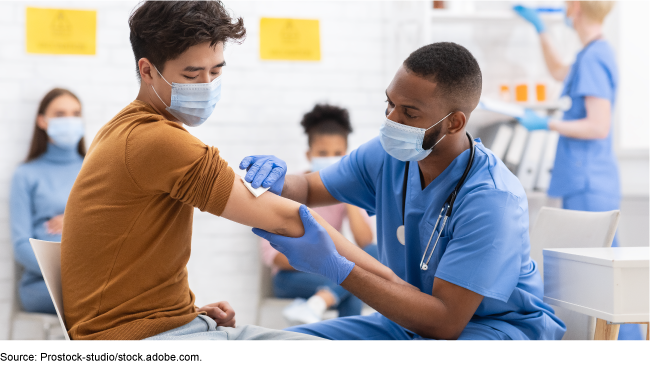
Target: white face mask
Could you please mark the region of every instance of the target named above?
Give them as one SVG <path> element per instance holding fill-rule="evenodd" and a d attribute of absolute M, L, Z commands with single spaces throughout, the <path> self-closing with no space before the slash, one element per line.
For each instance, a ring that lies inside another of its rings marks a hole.
<path fill-rule="evenodd" d="M 221 96 L 221 75 L 209 83 L 193 83 L 189 84 L 177 83 L 169 83 L 155 67 L 156 70 L 166 83 L 172 86 L 171 105 L 167 106 L 157 93 L 152 84 L 152 88 L 163 104 L 168 108 L 165 109 L 183 123 L 192 127 L 196 127 L 204 123 L 214 110 Z"/>
<path fill-rule="evenodd" d="M 436 123 L 426 129 L 408 126 L 386 119 L 380 129 L 380 141 L 384 149 L 388 154 L 397 159 L 403 161 L 419 161 L 425 158 L 430 154 L 432 150 L 447 134 L 443 135 L 429 150 L 423 150 L 422 145 L 426 131 L 432 128 L 441 122 L 454 112 L 451 112 Z"/>
<path fill-rule="evenodd" d="M 341 160 L 342 156 L 335 156 L 331 157 L 313 157 L 311 160 L 311 171 L 314 172 L 319 171 L 327 167 L 336 163 Z"/>
<path fill-rule="evenodd" d="M 83 121 L 81 117 L 57 117 L 48 119 L 47 135 L 52 141 L 54 145 L 64 149 L 72 149 L 77 147 L 79 142 L 84 135 Z"/>

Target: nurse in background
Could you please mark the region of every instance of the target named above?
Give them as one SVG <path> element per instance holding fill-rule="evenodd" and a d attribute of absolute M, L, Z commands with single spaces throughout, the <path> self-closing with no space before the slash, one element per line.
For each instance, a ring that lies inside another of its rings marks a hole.
<path fill-rule="evenodd" d="M 21 264 L 24 270 L 19 286 L 20 300 L 25 311 L 55 314 L 55 310 L 28 238 L 60 242 L 63 225 L 63 216 L 67 200 L 73 184 L 80 170 L 86 151 L 83 138 L 84 132 L 81 116 L 81 105 L 79 100 L 71 91 L 56 88 L 46 94 L 39 105 L 30 149 L 26 161 L 18 167 L 12 180 L 10 202 L 10 215 L 13 246 L 16 261 Z"/>
<path fill-rule="evenodd" d="M 603 39 L 603 21 L 614 5 L 614 1 L 568 1 L 566 11 L 566 23 L 576 31 L 583 46 L 573 65 L 565 65 L 553 46 L 544 24 L 535 10 L 521 6 L 515 6 L 514 10 L 535 27 L 539 35 L 546 64 L 553 79 L 565 82 L 560 101 L 565 110 L 561 121 L 539 116 L 529 110 L 519 122 L 529 130 L 546 129 L 556 131 L 560 134 L 551 183 L 548 192 L 550 196 L 561 197 L 564 209 L 596 212 L 620 209 L 621 198 L 618 166 L 613 148 L 612 133 L 612 118 L 618 84 L 618 71 L 613 50 L 607 41 Z M 619 339 L 643 339 L 638 325 L 628 324 L 620 327 Z M 612 246 L 619 246 L 616 236 Z"/>
<path fill-rule="evenodd" d="M 322 276 L 296 271 L 289 263 L 286 256 L 272 248 L 268 241 L 261 239 L 262 259 L 266 265 L 272 268 L 274 295 L 279 298 L 297 298 L 294 302 L 284 309 L 283 316 L 292 325 L 313 323 L 322 320 L 323 313 L 329 308 L 337 309 L 340 317 L 360 315 L 363 302 L 342 287 Z M 306 154 L 311 166 L 311 172 L 318 171 L 336 162 L 347 153 L 348 143 L 347 139 L 352 130 L 347 109 L 326 105 L 317 105 L 304 116 L 301 123 L 308 138 L 309 149 Z M 358 207 L 347 204 L 338 204 L 332 206 L 313 208 L 317 213 L 337 230 L 341 230 L 344 219 L 347 218 L 356 244 L 377 259 L 377 245 L 373 243 L 373 234 L 367 213 Z"/>

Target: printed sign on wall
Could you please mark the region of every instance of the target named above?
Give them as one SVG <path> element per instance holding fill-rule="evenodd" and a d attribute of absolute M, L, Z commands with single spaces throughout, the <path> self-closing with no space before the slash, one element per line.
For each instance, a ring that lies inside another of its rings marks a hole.
<path fill-rule="evenodd" d="M 261 18 L 260 25 L 260 56 L 262 60 L 287 60 L 310 61 L 318 61 L 321 59 L 320 48 L 320 29 L 318 20 L 279 18 Z"/>
<path fill-rule="evenodd" d="M 46 54 L 96 55 L 96 11 L 59 9 L 27 7 L 26 12 L 26 49 L 28 53 Z"/>

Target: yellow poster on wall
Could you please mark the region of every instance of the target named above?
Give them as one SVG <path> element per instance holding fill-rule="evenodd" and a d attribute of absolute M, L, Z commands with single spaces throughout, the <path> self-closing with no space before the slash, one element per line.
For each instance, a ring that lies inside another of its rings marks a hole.
<path fill-rule="evenodd" d="M 319 61 L 321 58 L 320 45 L 320 29 L 318 20 L 279 18 L 261 18 L 260 25 L 260 58 L 263 60 L 287 60 L 310 61 Z"/>
<path fill-rule="evenodd" d="M 26 49 L 28 53 L 47 54 L 96 55 L 96 11 L 88 10 L 76 10 L 44 8 L 26 7 Z"/>

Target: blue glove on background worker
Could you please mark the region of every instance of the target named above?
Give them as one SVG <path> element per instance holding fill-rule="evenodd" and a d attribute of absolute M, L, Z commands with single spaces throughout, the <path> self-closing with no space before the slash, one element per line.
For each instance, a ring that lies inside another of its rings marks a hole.
<path fill-rule="evenodd" d="M 355 264 L 339 254 L 332 240 L 326 230 L 314 219 L 309 210 L 305 205 L 301 205 L 299 211 L 300 215 L 305 231 L 304 235 L 299 238 L 293 238 L 277 235 L 257 228 L 253 228 L 253 233 L 269 241 L 274 248 L 286 256 L 291 266 L 300 271 L 322 275 L 339 285 L 344 281 L 352 270 Z"/>
<path fill-rule="evenodd" d="M 526 109 L 524 117 L 517 117 L 517 119 L 521 125 L 522 125 L 530 131 L 537 130 L 548 130 L 549 118 L 540 116 L 536 113 L 530 109 Z"/>
<path fill-rule="evenodd" d="M 535 28 L 538 33 L 543 33 L 546 28 L 538 13 L 535 9 L 530 8 L 520 5 L 513 6 L 513 10 L 523 18 L 532 24 Z"/>
<path fill-rule="evenodd" d="M 261 186 L 268 189 L 273 193 L 277 195 L 281 195 L 286 175 L 287 167 L 286 163 L 282 160 L 272 155 L 254 155 L 243 158 L 239 166 L 240 169 L 246 169 L 247 173 L 244 178 L 246 182 L 251 183 L 252 188 L 258 188 Z"/>

